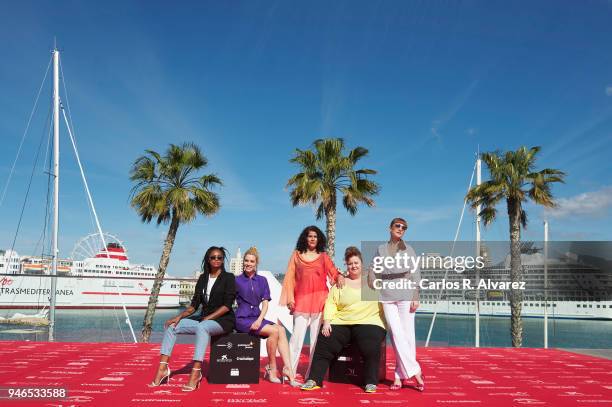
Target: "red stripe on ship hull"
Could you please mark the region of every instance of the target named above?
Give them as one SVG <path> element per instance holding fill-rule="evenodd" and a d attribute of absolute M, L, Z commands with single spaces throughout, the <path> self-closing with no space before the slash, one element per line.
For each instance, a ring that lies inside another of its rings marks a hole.
<path fill-rule="evenodd" d="M 115 305 L 109 305 L 99 306 L 95 305 L 89 306 L 68 306 L 56 305 L 56 309 L 114 309 L 119 308 L 124 306 L 120 304 Z M 42 308 L 42 305 L 4 305 L 0 305 L 0 309 L 38 309 Z M 172 305 L 168 306 L 157 306 L 156 309 L 169 309 L 180 308 L 180 305 Z M 146 305 L 142 306 L 135 306 L 125 305 L 126 309 L 145 309 L 148 307 Z"/>
<path fill-rule="evenodd" d="M 113 292 L 83 292 L 80 294 L 99 295 L 119 295 L 119 293 Z M 149 293 L 121 293 L 121 295 L 142 296 L 148 296 L 151 294 Z M 180 295 L 178 294 L 158 294 L 158 296 L 166 296 L 177 297 Z"/>
<path fill-rule="evenodd" d="M 97 258 L 108 258 L 120 260 L 124 260 L 125 261 L 129 259 L 125 256 L 121 255 L 117 255 L 109 254 L 108 256 L 105 254 L 98 254 L 94 257 Z"/>

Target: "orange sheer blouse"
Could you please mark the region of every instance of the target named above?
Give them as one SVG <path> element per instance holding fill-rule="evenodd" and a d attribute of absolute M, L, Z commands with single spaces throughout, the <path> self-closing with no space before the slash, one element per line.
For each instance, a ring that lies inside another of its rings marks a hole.
<path fill-rule="evenodd" d="M 327 276 L 331 279 L 331 284 L 336 283 L 339 273 L 333 262 L 327 254 L 323 252 L 314 260 L 308 261 L 303 258 L 298 251 L 294 251 L 289 261 L 283 283 L 280 300 L 280 305 L 286 305 L 294 301 L 295 305 L 294 312 L 309 313 L 315 313 L 322 312 L 329 290 L 327 286 Z"/>

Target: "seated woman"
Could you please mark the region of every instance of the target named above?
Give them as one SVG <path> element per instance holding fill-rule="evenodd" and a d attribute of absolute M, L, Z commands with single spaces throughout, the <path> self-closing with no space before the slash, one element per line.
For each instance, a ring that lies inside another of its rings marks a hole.
<path fill-rule="evenodd" d="M 348 247 L 345 252 L 345 260 L 348 270 L 348 277 L 343 288 L 333 286 L 326 301 L 324 311 L 324 323 L 317 340 L 311 367 L 307 380 L 301 388 L 303 390 L 313 390 L 321 387 L 324 376 L 332 362 L 347 344 L 352 343 L 356 344 L 364 359 L 364 373 L 365 391 L 369 393 L 375 392 L 377 387 L 381 344 L 385 339 L 386 333 L 381 305 L 375 301 L 361 301 L 362 255 L 356 247 Z"/>
<path fill-rule="evenodd" d="M 232 331 L 235 324 L 235 318 L 232 306 L 235 299 L 235 278 L 233 274 L 226 272 L 224 264 L 226 256 L 225 248 L 212 246 L 206 251 L 202 264 L 203 272 L 197 281 L 193 298 L 189 307 L 179 315 L 168 320 L 164 325 L 166 329 L 161 348 L 160 362 L 156 376 L 148 387 L 157 387 L 166 379 L 169 383 L 171 371 L 168 365 L 177 334 L 190 334 L 196 336 L 195 349 L 193 359 L 193 365 L 188 384 L 182 387 L 182 391 L 192 391 L 197 388 L 202 378 L 201 369 L 202 362 L 211 336 L 221 335 Z M 202 310 L 199 320 L 190 319 L 186 318 L 197 310 L 202 304 Z"/>
<path fill-rule="evenodd" d="M 236 331 L 244 333 L 249 333 L 256 336 L 267 337 L 266 343 L 269 362 L 265 369 L 266 375 L 271 383 L 282 383 L 277 375 L 276 354 L 278 348 L 283 361 L 282 380 L 288 379 L 290 386 L 296 387 L 301 384 L 295 381 L 295 375 L 291 368 L 288 340 L 283 326 L 264 319 L 267 312 L 270 299 L 270 290 L 266 278 L 257 274 L 257 266 L 260 259 L 256 248 L 252 247 L 245 252 L 243 259 L 243 273 L 236 278 L 236 299 L 238 306 L 236 313 Z"/>

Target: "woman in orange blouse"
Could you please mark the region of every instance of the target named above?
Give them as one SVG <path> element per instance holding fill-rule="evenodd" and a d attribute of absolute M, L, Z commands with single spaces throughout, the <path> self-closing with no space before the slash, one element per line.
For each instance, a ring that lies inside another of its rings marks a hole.
<path fill-rule="evenodd" d="M 283 282 L 280 304 L 288 307 L 294 318 L 293 332 L 289 342 L 291 356 L 292 370 L 296 372 L 307 328 L 310 328 L 310 346 L 309 371 L 320 327 L 320 319 L 329 290 L 327 283 L 329 278 L 330 282 L 343 286 L 344 279 L 326 252 L 326 238 L 320 229 L 315 226 L 308 226 L 303 230 L 298 239 L 295 250 L 290 258 Z"/>

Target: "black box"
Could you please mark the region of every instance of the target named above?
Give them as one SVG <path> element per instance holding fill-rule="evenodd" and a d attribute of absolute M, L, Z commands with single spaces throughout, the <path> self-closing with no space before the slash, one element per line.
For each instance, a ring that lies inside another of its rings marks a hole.
<path fill-rule="evenodd" d="M 363 381 L 364 377 L 364 361 L 356 344 L 349 344 L 344 348 L 336 359 L 331 362 L 329 372 L 329 376 L 328 380 L 331 382 L 346 383 L 351 383 L 360 386 L 366 385 Z M 381 344 L 379 370 L 379 381 L 384 381 L 386 374 L 386 341 L 382 341 Z"/>
<path fill-rule="evenodd" d="M 215 336 L 212 338 L 207 377 L 209 383 L 226 384 L 236 384 L 259 383 L 260 359 L 260 339 L 245 333 L 231 333 L 225 335 Z"/>

